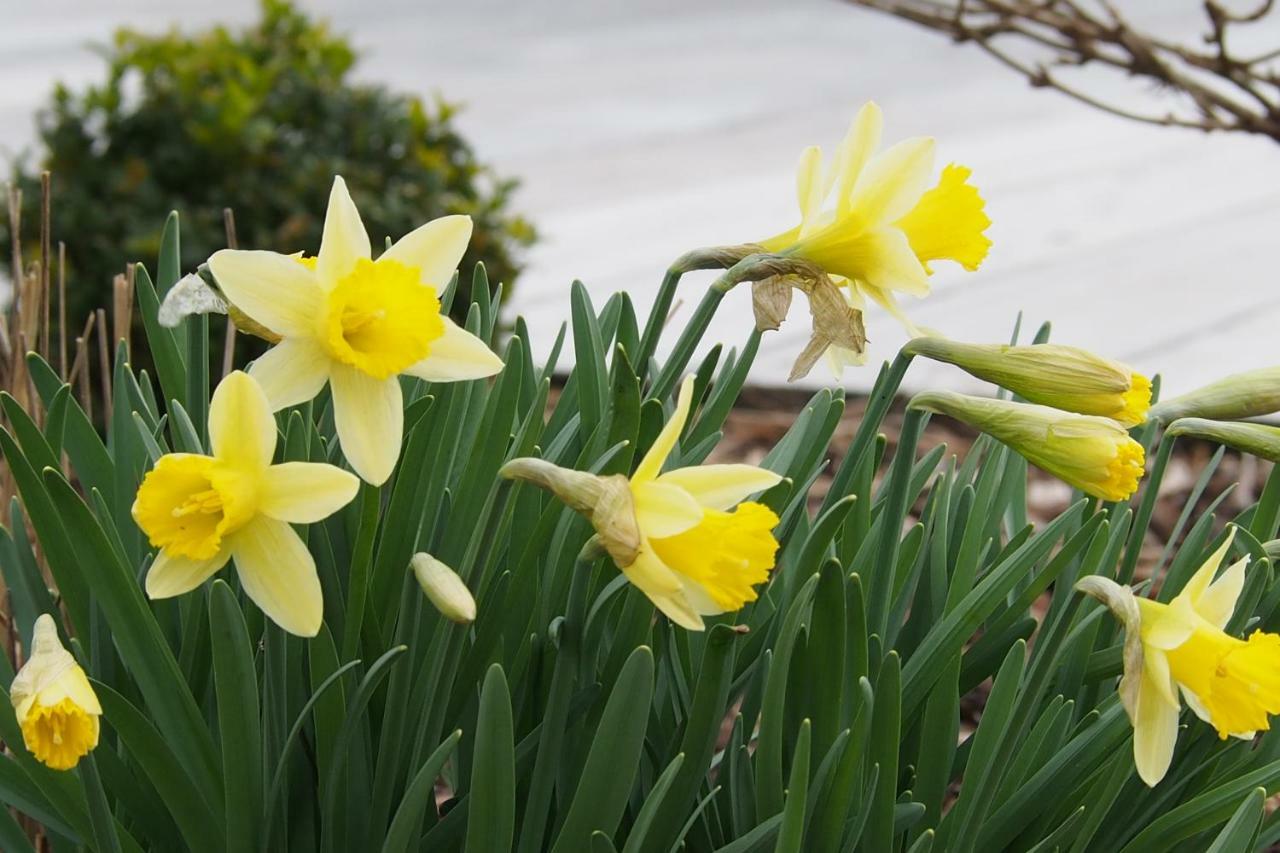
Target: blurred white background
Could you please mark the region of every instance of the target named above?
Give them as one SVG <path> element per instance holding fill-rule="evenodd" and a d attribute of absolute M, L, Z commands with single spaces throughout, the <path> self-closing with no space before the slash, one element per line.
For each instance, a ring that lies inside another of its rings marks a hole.
<path fill-rule="evenodd" d="M 887 141 L 922 133 L 938 137 L 940 161 L 968 164 L 988 203 L 994 249 L 980 273 L 970 275 L 940 264 L 932 297 L 907 307 L 918 322 L 963 340 L 1004 340 L 1021 309 L 1029 326 L 1052 319 L 1055 340 L 1087 346 L 1164 376 L 1166 392 L 1182 391 L 1231 371 L 1275 363 L 1280 304 L 1275 255 L 1280 246 L 1280 146 L 1271 140 L 1142 126 L 1104 115 L 1050 91 L 1037 91 L 978 51 L 902 22 L 831 0 L 630 0 L 626 2 L 348 2 L 320 0 L 300 4 L 351 35 L 363 54 L 357 76 L 426 94 L 436 91 L 467 106 L 458 123 L 484 159 L 524 182 L 514 204 L 542 230 L 514 302 L 533 327 L 535 353 L 546 350 L 568 312 L 568 285 L 575 276 L 586 283 L 599 306 L 614 290 L 626 290 L 645 309 L 668 263 L 689 247 L 756 240 L 795 224 L 793 165 L 808 143 L 834 147 L 860 103 L 873 98 L 885 108 Z M 147 29 L 252 21 L 254 0 L 157 0 L 4 2 L 0 35 L 0 159 L 17 155 L 34 140 L 34 111 L 58 79 L 77 87 L 102 77 L 102 63 L 91 50 L 121 24 Z M 807 311 L 798 299 L 788 325 L 766 336 L 752 378 L 758 384 L 781 384 L 807 335 Z M 1131 16 L 1189 42 L 1202 30 L 1201 5 L 1193 0 L 1117 0 Z M 751 328 L 749 292 L 731 293 L 709 338 L 739 344 Z M 873 308 L 867 318 L 871 365 L 891 356 L 905 338 L 890 318 Z M 920 364 L 909 375 L 909 385 L 983 389 L 950 368 Z M 685 278 L 683 315 L 695 304 L 710 273 Z M 1254 29 L 1255 38 L 1280 46 L 1280 14 Z M 867 388 L 875 371 L 870 367 L 846 371 L 844 383 L 853 390 Z M 806 381 L 815 387 L 833 381 L 821 362 Z"/>

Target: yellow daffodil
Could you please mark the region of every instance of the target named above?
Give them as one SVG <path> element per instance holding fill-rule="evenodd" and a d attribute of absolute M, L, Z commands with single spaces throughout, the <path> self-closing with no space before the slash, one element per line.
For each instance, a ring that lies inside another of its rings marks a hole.
<path fill-rule="evenodd" d="M 969 344 L 938 337 L 923 336 L 909 341 L 903 351 L 956 365 L 975 376 L 999 385 L 1033 402 L 1081 414 L 1109 417 L 1128 428 L 1144 421 L 1151 402 L 1151 381 L 1123 364 L 1076 347 L 1048 344 L 1023 346 Z"/>
<path fill-rule="evenodd" d="M 1168 770 L 1176 742 L 1181 696 L 1198 717 L 1214 726 L 1220 738 L 1235 737 L 1249 740 L 1258 731 L 1269 729 L 1269 715 L 1280 713 L 1280 635 L 1255 630 L 1247 639 L 1234 638 L 1223 630 L 1233 614 L 1245 581 L 1246 556 L 1213 579 L 1234 538 L 1234 527 L 1222 546 L 1205 562 L 1179 594 L 1167 604 L 1134 595 L 1132 591 L 1100 576 L 1081 578 L 1076 588 L 1104 602 L 1122 623 L 1126 633 L 1123 674 L 1119 694 L 1134 728 L 1134 755 L 1138 773 L 1150 787 L 1158 783 Z"/>
<path fill-rule="evenodd" d="M 1122 425 L 1108 418 L 1073 414 L 1045 406 L 974 397 L 948 392 L 925 392 L 912 399 L 911 407 L 945 414 L 987 433 L 1009 446 L 1037 466 L 1091 496 L 1110 501 L 1126 500 L 1134 493 L 1144 472 L 1144 452 L 1142 446 L 1130 437 Z"/>
<path fill-rule="evenodd" d="M 682 384 L 675 412 L 629 479 L 621 475 L 605 477 L 564 469 L 538 459 L 524 458 L 511 461 L 501 471 L 506 478 L 530 481 L 548 489 L 591 520 L 599 540 L 621 571 L 672 621 L 690 630 L 703 630 L 703 616 L 735 611 L 758 596 L 753 587 L 767 580 L 779 545 L 771 532 L 780 519 L 767 506 L 744 499 L 781 481 L 778 474 L 745 464 L 702 465 L 661 472 L 688 419 L 693 400 L 693 377 Z"/>
<path fill-rule="evenodd" d="M 490 376 L 502 369 L 502 361 L 481 340 L 457 326 L 442 312 L 437 291 L 449 282 L 469 242 L 473 226 L 468 216 L 445 216 L 417 228 L 372 261 L 371 242 L 343 180 L 337 177 L 332 188 L 319 254 L 312 260 L 264 251 L 219 250 L 208 263 L 227 301 L 281 340 L 250 367 L 250 374 L 261 383 L 273 411 L 310 400 L 328 383 L 332 393 L 336 430 L 343 451 L 356 473 L 375 486 L 387 481 L 398 458 L 403 432 L 403 401 L 398 375 L 405 374 L 436 382 L 468 380 Z"/>
<path fill-rule="evenodd" d="M 847 284 L 850 304 L 861 308 L 866 296 L 881 305 L 915 335 L 921 333 L 898 306 L 895 291 L 922 297 L 930 291 L 931 262 L 950 259 L 971 272 L 979 268 L 992 244 L 984 233 L 991 223 L 977 189 L 969 183 L 970 169 L 953 164 L 945 167 L 934 187 L 928 188 L 933 171 L 935 143 L 931 138 L 907 139 L 878 153 L 883 121 L 879 107 L 871 101 L 858 112 L 833 164 L 824 170 L 821 149 L 812 146 L 803 152 L 797 174 L 797 194 L 801 218 L 800 225 L 759 243 L 769 252 L 800 256 L 815 263 Z M 860 353 L 832 352 L 833 366 L 861 362 Z M 823 210 L 829 198 L 833 206 Z"/>
<path fill-rule="evenodd" d="M 272 465 L 277 438 L 276 425 L 263 389 L 248 375 L 237 370 L 226 377 L 214 391 L 209 412 L 209 439 L 214 454 L 169 453 L 160 458 L 141 483 L 132 509 L 133 517 L 159 551 L 146 578 L 146 592 L 152 598 L 169 598 L 196 588 L 233 558 L 245 593 L 278 625 L 296 635 L 315 636 L 322 620 L 322 596 L 314 558 L 290 524 L 307 524 L 321 521 L 351 501 L 359 488 L 358 478 L 329 464 L 300 462 Z"/>
<path fill-rule="evenodd" d="M 27 749 L 40 761 L 55 770 L 67 770 L 75 767 L 81 758 L 97 746 L 99 738 L 101 707 L 84 671 L 60 641 L 54 619 L 44 613 L 35 622 L 30 657 L 16 675 L 10 688 L 10 697 Z"/>

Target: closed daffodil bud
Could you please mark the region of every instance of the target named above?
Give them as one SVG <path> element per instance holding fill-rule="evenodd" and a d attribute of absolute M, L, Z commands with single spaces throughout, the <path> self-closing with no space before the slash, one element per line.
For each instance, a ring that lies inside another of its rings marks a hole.
<path fill-rule="evenodd" d="M 597 540 L 625 576 L 674 622 L 692 631 L 704 629 L 703 616 L 736 611 L 757 597 L 755 586 L 766 581 L 773 567 L 778 544 L 771 531 L 780 521 L 772 509 L 745 499 L 778 483 L 781 478 L 771 471 L 740 464 L 704 465 L 661 471 L 688 419 L 694 390 L 691 376 L 682 384 L 676 409 L 631 477 L 616 475 L 603 477 L 560 467 L 543 460 L 524 458 L 509 461 L 500 471 L 503 477 L 530 482 L 545 488 L 592 521 Z"/>
<path fill-rule="evenodd" d="M 964 343 L 931 336 L 915 338 L 904 345 L 904 352 L 955 365 L 976 377 L 999 385 L 1032 402 L 1076 413 L 1111 418 L 1128 428 L 1145 421 L 1151 398 L 1151 382 L 1147 377 L 1120 363 L 1080 348 L 1054 344 L 1041 344 L 1021 346 Z"/>
<path fill-rule="evenodd" d="M 1163 401 L 1151 408 L 1150 416 L 1164 423 L 1169 423 L 1180 418 L 1191 417 L 1219 420 L 1236 420 L 1262 416 L 1280 411 L 1280 366 L 1249 371 L 1232 375 L 1177 397 Z"/>
<path fill-rule="evenodd" d="M 1045 406 L 973 397 L 950 392 L 925 392 L 912 399 L 911 407 L 948 415 L 988 434 L 1012 448 L 1038 467 L 1091 496 L 1108 501 L 1126 500 L 1134 493 L 1144 472 L 1144 452 L 1142 446 L 1132 439 L 1122 425 L 1108 418 L 1070 413 Z"/>
<path fill-rule="evenodd" d="M 1189 417 L 1176 420 L 1168 427 L 1166 435 L 1170 437 L 1180 436 L 1201 439 L 1225 445 L 1239 451 L 1272 461 L 1280 461 L 1280 428 L 1257 423 L 1245 422 L 1220 421 Z"/>
<path fill-rule="evenodd" d="M 1124 671 L 1118 694 L 1134 728 L 1134 758 L 1139 775 L 1149 787 L 1158 783 L 1168 770 L 1176 743 L 1181 697 L 1198 717 L 1215 727 L 1220 738 L 1252 739 L 1256 732 L 1269 729 L 1269 716 L 1280 713 L 1280 635 L 1255 630 L 1245 639 L 1230 636 L 1224 629 L 1233 614 L 1244 585 L 1247 557 L 1235 562 L 1214 580 L 1234 537 L 1234 529 L 1173 600 L 1165 604 L 1134 595 L 1130 589 L 1098 575 L 1079 580 L 1075 588 L 1105 603 L 1125 628 Z"/>
<path fill-rule="evenodd" d="M 30 657 L 15 677 L 10 688 L 10 698 L 28 750 L 42 763 L 55 770 L 73 769 L 81 758 L 96 747 L 99 739 L 101 707 L 84 671 L 60 641 L 54 619 L 45 613 L 35 621 Z"/>
<path fill-rule="evenodd" d="M 461 578 L 447 565 L 427 553 L 416 553 L 411 560 L 411 568 L 422 590 L 439 612 L 451 621 L 462 624 L 474 622 L 476 615 L 476 602 Z"/>

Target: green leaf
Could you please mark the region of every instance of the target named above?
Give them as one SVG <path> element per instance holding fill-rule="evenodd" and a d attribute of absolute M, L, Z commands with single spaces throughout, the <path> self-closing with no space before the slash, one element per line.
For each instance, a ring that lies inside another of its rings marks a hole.
<path fill-rule="evenodd" d="M 495 664 L 488 670 L 481 690 L 474 758 L 469 800 L 471 804 L 467 820 L 466 853 L 502 853 L 511 849 L 515 817 L 515 769 L 513 724 L 509 691 L 501 666 Z"/>
<path fill-rule="evenodd" d="M 223 580 L 216 580 L 209 589 L 209 619 L 221 746 L 225 802 L 226 836 L 232 849 L 252 850 L 261 836 L 264 814 L 262 740 L 259 713 L 258 678 L 250 639 L 241 610 L 230 587 Z"/>
<path fill-rule="evenodd" d="M 434 799 L 437 780 L 445 763 L 453 752 L 462 736 L 462 730 L 456 730 L 430 755 L 415 774 L 405 793 L 388 829 L 382 849 L 383 853 L 407 853 L 417 838 L 420 829 L 422 817 L 428 806 L 434 807 Z"/>
<path fill-rule="evenodd" d="M 801 724 L 800 731 L 796 742 L 783 813 L 783 818 L 775 848 L 775 853 L 800 853 L 803 844 L 808 793 L 810 753 L 810 720 L 804 720 Z"/>
<path fill-rule="evenodd" d="M 1264 812 L 1264 804 L 1267 797 L 1267 789 L 1259 786 L 1249 793 L 1216 837 L 1205 853 L 1245 853 L 1254 849 Z"/>
<path fill-rule="evenodd" d="M 95 849 L 98 853 L 121 853 L 121 843 L 92 753 L 81 759 L 78 766 L 80 775 L 85 787 L 89 808 L 89 813 L 94 835 Z"/>

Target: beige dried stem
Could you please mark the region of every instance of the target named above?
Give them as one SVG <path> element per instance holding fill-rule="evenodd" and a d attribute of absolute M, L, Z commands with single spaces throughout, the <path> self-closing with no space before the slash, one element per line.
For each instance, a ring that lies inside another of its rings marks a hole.
<path fill-rule="evenodd" d="M 1199 44 L 1183 44 L 1139 28 L 1111 0 L 848 0 L 856 5 L 883 12 L 952 36 L 956 42 L 972 42 L 1000 62 L 1026 77 L 1032 86 L 1052 89 L 1113 115 L 1155 125 L 1264 135 L 1280 142 L 1280 44 L 1247 54 L 1237 50 L 1238 37 L 1275 33 L 1274 0 L 1256 0 L 1247 11 L 1234 11 L 1218 0 L 1203 1 L 1205 28 Z M 1156 85 L 1155 106 L 1141 106 L 1096 93 L 1070 80 L 1066 70 L 1082 66 L 1100 67 Z"/>

